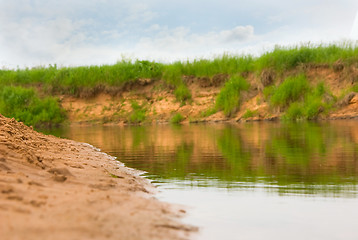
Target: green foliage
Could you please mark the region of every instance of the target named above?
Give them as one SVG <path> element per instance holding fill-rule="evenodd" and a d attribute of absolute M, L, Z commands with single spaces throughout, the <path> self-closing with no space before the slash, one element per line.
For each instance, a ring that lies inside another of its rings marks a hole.
<path fill-rule="evenodd" d="M 181 123 L 184 119 L 184 117 L 179 113 L 175 114 L 171 119 L 170 122 L 173 124 L 177 124 Z"/>
<path fill-rule="evenodd" d="M 250 118 L 255 116 L 256 114 L 257 116 L 257 110 L 253 111 L 248 109 L 244 114 L 242 117 L 246 119 L 246 118 Z"/>
<path fill-rule="evenodd" d="M 315 88 L 307 92 L 304 99 L 301 101 L 294 102 L 290 104 L 285 114 L 284 118 L 292 120 L 305 119 L 315 119 L 321 112 L 326 112 L 332 107 L 334 99 L 333 96 L 331 102 L 323 101 L 323 95 L 331 95 L 324 85 L 323 83 L 319 83 Z"/>
<path fill-rule="evenodd" d="M 351 61 L 358 61 L 358 49 L 354 44 L 347 42 L 337 44 L 323 45 L 325 44 L 317 45 L 312 45 L 308 44 L 299 46 L 287 47 L 278 46 L 272 51 L 264 54 L 256 59 L 255 65 L 256 69 L 260 71 L 266 68 L 276 69 L 274 70 L 281 72 L 292 69 L 302 64 L 313 63 L 325 63 L 332 64 L 338 60 Z"/>
<path fill-rule="evenodd" d="M 211 107 L 209 108 L 203 112 L 201 114 L 202 117 L 207 117 L 216 113 L 217 111 L 218 110 L 214 107 Z"/>
<path fill-rule="evenodd" d="M 216 102 L 216 109 L 219 110 L 223 110 L 223 111 L 226 116 L 230 116 L 238 110 L 240 102 L 240 92 L 249 89 L 249 85 L 245 79 L 241 77 L 237 76 L 233 76 L 226 82 L 224 86 L 221 90 L 217 97 Z"/>
<path fill-rule="evenodd" d="M 266 100 L 270 99 L 271 95 L 272 96 L 276 89 L 276 86 L 272 85 L 270 86 L 268 86 L 263 89 L 263 91 L 264 99 Z"/>
<path fill-rule="evenodd" d="M 291 104 L 287 110 L 284 116 L 284 119 L 293 120 L 298 120 L 304 118 L 304 108 L 302 104 L 302 103 L 295 102 Z"/>
<path fill-rule="evenodd" d="M 222 56 L 214 58 L 213 60 L 199 59 L 200 60 L 188 61 L 181 64 L 181 70 L 184 75 L 190 75 L 198 77 L 207 76 L 211 77 L 217 74 L 236 74 L 242 72 L 254 71 L 254 59 L 251 55 L 245 56 L 231 56 L 227 54 L 223 54 Z"/>
<path fill-rule="evenodd" d="M 57 99 L 52 97 L 40 98 L 38 96 L 34 89 L 28 89 L 20 87 L 6 86 L 0 91 L 0 113 L 7 117 L 13 117 L 17 120 L 23 122 L 27 125 L 38 126 L 49 126 L 63 122 L 65 118 L 65 114 L 63 110 L 60 106 Z"/>
<path fill-rule="evenodd" d="M 284 107 L 289 105 L 289 104 L 298 100 L 301 98 L 304 98 L 305 94 L 309 91 L 309 84 L 305 76 L 303 75 L 298 75 L 300 76 L 286 78 L 283 83 L 278 86 L 274 91 L 271 97 L 271 101 L 272 105 Z"/>
<path fill-rule="evenodd" d="M 131 104 L 132 110 L 132 112 L 130 113 L 128 121 L 131 123 L 137 124 L 143 122 L 146 118 L 146 114 L 147 110 L 143 105 L 139 105 L 137 101 L 133 101 Z"/>
<path fill-rule="evenodd" d="M 182 84 L 181 84 L 174 90 L 174 94 L 177 100 L 183 104 L 185 104 L 186 101 L 191 99 L 191 93 L 189 89 L 188 89 L 186 85 Z"/>
<path fill-rule="evenodd" d="M 357 92 L 358 92 L 358 83 L 356 84 L 352 87 L 352 91 Z"/>
<path fill-rule="evenodd" d="M 183 76 L 182 69 L 182 63 L 180 62 L 176 62 L 170 65 L 166 65 L 164 69 L 163 75 L 163 79 L 166 83 L 172 87 L 176 87 L 182 84 L 183 84 L 182 79 L 182 74 Z"/>

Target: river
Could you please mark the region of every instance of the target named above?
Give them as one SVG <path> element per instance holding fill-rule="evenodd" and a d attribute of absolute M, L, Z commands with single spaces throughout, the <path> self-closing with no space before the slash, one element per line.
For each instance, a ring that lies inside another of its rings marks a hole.
<path fill-rule="evenodd" d="M 307 122 L 291 123 L 261 122 L 237 124 L 221 124 L 130 126 L 126 127 L 112 126 L 80 126 L 63 128 L 52 131 L 54 135 L 92 144 L 107 153 L 116 157 L 127 166 L 144 171 L 147 178 L 151 179 L 161 192 L 156 196 L 162 200 L 187 206 L 188 215 L 182 221 L 201 227 L 200 231 L 193 239 L 297 239 L 354 240 L 358 239 L 358 156 L 358 121 L 333 121 L 331 122 Z"/>

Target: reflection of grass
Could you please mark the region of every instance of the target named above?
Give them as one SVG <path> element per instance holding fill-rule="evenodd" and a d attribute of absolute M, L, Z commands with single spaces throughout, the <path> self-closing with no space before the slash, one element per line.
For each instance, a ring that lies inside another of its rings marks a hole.
<path fill-rule="evenodd" d="M 217 144 L 222 154 L 225 158 L 233 174 L 235 174 L 237 177 L 250 174 L 251 175 L 249 167 L 251 158 L 250 152 L 245 149 L 239 132 L 234 128 L 228 128 L 223 129 L 222 135 L 218 139 Z"/>
<path fill-rule="evenodd" d="M 358 175 L 355 161 L 358 145 L 354 137 L 347 133 L 347 128 L 354 129 L 354 125 L 342 125 L 334 123 L 284 122 L 284 124 L 272 124 L 264 123 L 235 126 L 225 125 L 218 126 L 198 125 L 184 126 L 180 125 L 158 126 L 135 126 L 120 128 L 107 127 L 98 129 L 105 132 L 88 131 L 88 128 L 73 128 L 70 136 L 80 136 L 80 141 L 88 141 L 83 137 L 87 134 L 94 134 L 88 137 L 92 142 L 103 143 L 100 147 L 113 154 L 117 154 L 118 159 L 128 166 L 142 170 L 147 171 L 150 178 L 159 181 L 171 181 L 180 184 L 208 186 L 213 187 L 252 187 L 265 185 L 266 191 L 277 192 L 281 194 L 313 194 L 342 196 L 349 193 L 356 194 Z"/>

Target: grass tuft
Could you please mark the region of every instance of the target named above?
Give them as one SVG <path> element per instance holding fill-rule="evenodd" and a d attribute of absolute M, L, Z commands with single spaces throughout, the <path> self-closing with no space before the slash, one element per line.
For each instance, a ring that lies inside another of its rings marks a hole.
<path fill-rule="evenodd" d="M 286 78 L 283 83 L 278 86 L 273 92 L 272 96 L 271 97 L 271 102 L 273 106 L 287 107 L 291 103 L 304 98 L 305 94 L 309 91 L 309 84 L 305 76 L 303 75 L 298 75 L 298 76 Z"/>
<path fill-rule="evenodd" d="M 182 84 L 175 89 L 174 94 L 177 100 L 183 104 L 185 104 L 185 102 L 191 99 L 191 93 L 189 89 L 188 89 L 186 85 Z"/>
<path fill-rule="evenodd" d="M 128 121 L 131 123 L 135 124 L 142 123 L 146 118 L 146 114 L 147 110 L 146 109 L 143 105 L 139 105 L 137 101 L 132 101 L 131 105 L 132 109 L 132 112 L 130 113 Z"/>
<path fill-rule="evenodd" d="M 244 91 L 249 89 L 249 85 L 245 79 L 241 77 L 237 76 L 233 76 L 226 82 L 224 86 L 221 90 L 217 97 L 216 102 L 216 109 L 218 110 L 222 110 L 226 116 L 230 116 L 236 112 L 239 108 L 240 100 L 240 91 Z"/>
<path fill-rule="evenodd" d="M 174 124 L 178 124 L 181 123 L 184 119 L 184 117 L 179 113 L 175 114 L 170 120 L 170 123 Z"/>
<path fill-rule="evenodd" d="M 257 115 L 257 110 L 255 110 L 253 111 L 248 109 L 244 114 L 242 117 L 242 118 L 247 119 L 247 118 L 251 118 Z"/>

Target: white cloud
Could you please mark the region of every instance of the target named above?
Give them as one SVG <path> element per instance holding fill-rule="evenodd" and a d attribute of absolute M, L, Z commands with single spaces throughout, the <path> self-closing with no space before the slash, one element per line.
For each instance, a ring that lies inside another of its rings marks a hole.
<path fill-rule="evenodd" d="M 12 1 L 0 0 L 0 64 L 10 66 L 30 66 L 42 64 L 56 63 L 66 65 L 73 65 L 112 63 L 121 58 L 123 54 L 132 58 L 146 58 L 156 60 L 174 60 L 227 52 L 239 53 L 243 51 L 250 53 L 259 51 L 263 48 L 277 44 L 292 44 L 309 41 L 330 41 L 339 40 L 350 36 L 358 38 L 358 12 L 353 29 L 354 15 L 358 8 L 358 0 L 313 0 L 294 0 L 290 1 L 276 0 L 269 1 L 257 0 L 232 0 L 212 1 L 198 0 L 194 2 L 188 0 L 172 1 L 156 0 L 150 1 L 138 0 L 12 0 Z"/>
<path fill-rule="evenodd" d="M 358 40 L 358 10 L 354 21 L 352 27 L 350 35 L 351 38 L 355 40 Z"/>
<path fill-rule="evenodd" d="M 194 51 L 204 48 L 212 48 L 225 47 L 229 46 L 233 44 L 239 44 L 244 43 L 249 40 L 254 38 L 254 26 L 238 26 L 232 29 L 216 32 L 212 32 L 201 34 L 191 32 L 189 28 L 183 27 L 179 27 L 172 30 L 168 29 L 167 27 L 163 27 L 161 31 L 155 36 L 150 38 L 147 37 L 140 40 L 136 48 L 143 48 L 141 49 L 149 48 L 153 48 L 159 51 L 168 51 L 173 52 L 193 50 Z"/>

